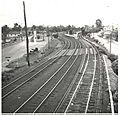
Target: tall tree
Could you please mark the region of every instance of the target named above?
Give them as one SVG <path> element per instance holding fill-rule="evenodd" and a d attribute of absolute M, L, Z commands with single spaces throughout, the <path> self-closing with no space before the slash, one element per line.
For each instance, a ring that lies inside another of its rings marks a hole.
<path fill-rule="evenodd" d="M 71 25 L 68 25 L 67 28 L 69 31 L 71 29 Z"/>
<path fill-rule="evenodd" d="M 18 27 L 18 23 L 14 23 L 14 28 L 17 28 Z"/>
<path fill-rule="evenodd" d="M 34 24 L 31 29 L 32 29 L 32 31 L 36 29 L 36 26 Z"/>
<path fill-rule="evenodd" d="M 8 34 L 10 30 L 8 26 L 6 25 L 2 27 L 2 39 L 4 42 L 5 43 L 6 42 L 7 34 Z"/>
<path fill-rule="evenodd" d="M 20 31 L 21 31 L 22 28 L 20 24 L 18 27 L 19 32 Z"/>
<path fill-rule="evenodd" d="M 96 22 L 96 27 L 101 27 L 102 25 L 102 21 L 99 19 L 97 19 Z"/>
<path fill-rule="evenodd" d="M 21 31 L 21 27 L 22 29 L 21 25 L 17 24 L 19 23 L 14 23 L 14 27 L 11 29 L 14 31 Z"/>
<path fill-rule="evenodd" d="M 38 26 L 38 27 L 40 31 L 43 31 L 44 29 L 45 28 L 41 25 Z"/>

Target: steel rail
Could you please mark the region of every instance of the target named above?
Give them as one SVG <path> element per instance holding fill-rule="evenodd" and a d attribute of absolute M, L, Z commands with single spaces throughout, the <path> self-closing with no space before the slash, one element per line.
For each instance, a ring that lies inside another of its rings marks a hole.
<path fill-rule="evenodd" d="M 56 113 L 60 108 L 67 97 L 75 82 L 78 76 L 79 72 L 81 72 L 85 63 L 85 59 L 87 55 L 87 52 L 86 52 L 83 57 L 83 60 L 81 66 L 79 64 L 79 67 L 76 73 L 74 78 L 71 83 L 69 87 L 65 93 L 61 100 L 56 108 L 53 113 Z M 80 41 L 79 42 L 80 44 Z M 81 44 L 82 44 L 82 43 L 81 42 Z M 85 45 L 85 44 L 84 43 L 84 45 Z"/>
<path fill-rule="evenodd" d="M 23 75 L 19 77 L 13 81 L 2 87 L 2 91 L 4 89 L 13 83 L 17 81 L 25 76 L 36 69 L 37 68 L 44 64 L 45 63 L 51 59 L 49 59 L 47 60 L 41 64 L 37 66 Z M 62 48 L 55 53 L 55 56 L 57 53 L 57 55 L 61 52 L 63 48 L 67 46 L 66 45 L 65 43 L 64 47 Z"/>
<path fill-rule="evenodd" d="M 89 103 L 92 91 L 93 87 L 93 84 L 94 82 L 96 69 L 95 68 L 98 66 L 96 64 L 97 58 L 94 52 L 95 60 L 94 69 L 92 82 L 90 89 L 89 96 L 87 103 L 86 110 L 85 111 L 85 115 L 87 114 Z M 95 46 L 91 45 L 95 53 L 96 52 L 97 52 L 99 57 L 100 60 L 100 56 L 99 52 Z M 91 44 L 92 44 L 91 41 L 88 40 L 84 38 L 84 40 L 85 40 Z M 100 76 L 100 83 L 101 83 L 101 74 Z M 100 72 L 101 72 L 101 71 L 100 70 Z M 99 88 L 100 88 L 100 87 L 99 86 Z M 99 89 L 99 91 L 100 91 L 100 90 Z M 101 84 L 100 84 L 100 85 L 101 85 Z"/>
<path fill-rule="evenodd" d="M 96 59 L 95 50 L 93 46 L 91 45 L 94 51 L 95 62 L 94 65 L 94 69 L 92 81 L 90 88 L 89 97 L 88 98 L 87 105 L 85 111 L 85 115 L 86 115 L 88 109 L 88 105 L 90 100 L 91 93 L 93 88 L 94 78 L 95 78 L 96 66 L 96 62 L 97 60 Z"/>
<path fill-rule="evenodd" d="M 111 87 L 110 81 L 109 74 L 106 61 L 104 55 L 103 57 L 104 62 L 105 66 L 105 70 L 107 75 L 108 86 L 110 98 L 110 101 L 111 105 L 110 103 L 111 107 L 112 115 L 114 115 L 115 111 L 114 113 L 114 105 L 112 96 Z"/>
<path fill-rule="evenodd" d="M 43 106 L 42 105 L 49 97 L 53 92 L 55 89 L 60 83 L 66 75 L 71 68 L 75 63 L 78 58 L 79 54 L 79 52 L 77 52 L 77 55 L 75 59 L 71 65 L 64 74 L 54 87 L 52 89 L 49 93 L 44 99 L 38 106 L 34 111 L 33 113 L 34 113 L 41 107 L 39 106 Z M 68 94 L 68 92 L 71 88 L 70 86 L 67 91 L 66 91 L 64 96 L 63 97 L 64 99 L 67 92 Z M 72 80 L 74 81 L 76 80 Z M 75 82 L 71 82 L 73 83 Z M 79 44 L 80 46 L 80 43 Z M 75 76 L 75 78 L 76 78 L 76 77 Z M 71 87 L 71 84 L 70 85 Z M 73 85 L 74 84 L 72 84 L 72 85 Z"/>
<path fill-rule="evenodd" d="M 70 100 L 68 105 L 67 106 L 64 113 L 66 115 L 67 112 L 70 105 L 72 101 L 75 96 L 80 84 L 84 75 L 88 65 L 89 57 L 89 53 L 88 56 L 87 60 L 85 64 L 85 66 L 80 79 L 73 94 Z"/>
<path fill-rule="evenodd" d="M 93 46 L 96 51 L 98 55 L 98 59 L 99 63 L 98 61 L 99 65 L 99 79 L 98 84 L 99 86 L 98 91 L 98 95 L 97 93 L 98 98 L 96 102 L 96 111 L 95 109 L 96 113 L 102 112 L 101 111 L 101 105 L 100 104 L 101 98 L 102 84 L 102 77 L 101 73 L 102 75 L 101 70 L 101 66 L 102 68 L 101 61 L 101 57 L 99 52 L 97 48 L 93 45 Z M 90 41 L 88 42 L 91 44 L 92 44 Z M 97 56 L 96 55 L 96 57 L 97 57 Z M 97 62 L 97 59 L 96 60 Z M 96 62 L 96 64 L 97 64 L 97 63 Z M 96 65 L 96 67 L 97 67 L 97 66 Z M 95 77 L 96 77 L 96 76 L 95 75 Z M 92 88 L 92 90 L 93 90 L 93 89 Z M 88 106 L 88 108 L 89 108 L 89 107 Z"/>
<path fill-rule="evenodd" d="M 110 83 L 109 75 L 106 62 L 105 59 L 104 55 L 103 58 L 103 60 L 105 64 L 105 68 L 107 76 L 108 83 L 108 87 L 110 96 L 110 100 L 111 106 L 112 115 L 114 115 L 115 111 L 114 113 L 114 107 L 112 95 Z M 84 38 L 86 40 L 90 43 L 92 44 L 91 41 Z M 96 48 L 96 50 L 97 50 L 97 49 Z"/>
<path fill-rule="evenodd" d="M 42 71 L 53 63 L 63 55 L 67 53 L 69 50 L 68 49 L 64 52 L 63 53 L 60 57 L 58 57 L 51 62 L 43 68 L 33 75 L 23 82 L 15 87 L 15 88 L 11 90 L 3 96 L 2 95 L 2 99 L 3 99 L 16 90 L 27 82 L 33 78 Z"/>
<path fill-rule="evenodd" d="M 67 60 L 54 74 L 40 87 L 33 93 L 35 94 L 33 94 L 21 105 L 14 111 L 14 113 L 18 112 L 23 106 L 35 96 L 47 83 L 60 71 L 63 67 L 71 58 L 74 54 L 76 50 L 74 52 Z M 74 48 L 77 49 L 77 48 L 78 47 Z"/>

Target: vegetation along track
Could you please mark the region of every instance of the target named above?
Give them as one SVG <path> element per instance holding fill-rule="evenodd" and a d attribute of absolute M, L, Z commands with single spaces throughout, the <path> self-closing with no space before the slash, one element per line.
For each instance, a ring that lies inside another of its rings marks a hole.
<path fill-rule="evenodd" d="M 33 73 L 36 75 L 32 75 L 32 79 L 29 75 L 28 81 L 24 82 L 25 81 L 21 82 L 21 84 L 17 86 L 15 83 L 15 87 L 16 86 L 14 90 L 14 87 L 10 93 L 8 92 L 6 96 L 6 93 L 2 100 L 3 108 L 2 107 L 4 113 L 5 112 L 13 112 L 15 108 L 16 109 L 18 105 L 22 104 L 23 102 L 24 101 L 32 95 L 33 94 L 27 94 L 28 90 L 28 87 L 31 92 L 32 93 L 34 93 L 40 86 L 44 86 L 48 81 L 48 80 L 52 79 L 52 74 L 54 75 L 55 73 L 54 72 L 57 71 L 57 70 L 64 62 L 63 66 L 64 65 L 69 61 L 71 61 L 75 59 L 71 56 L 61 57 L 63 56 L 58 56 L 57 59 L 59 59 L 56 63 L 54 62 L 52 66 L 53 67 L 48 67 L 47 65 L 44 71 L 43 70 L 36 73 L 37 72 Z M 70 41 L 71 41 L 69 45 L 68 44 L 68 48 L 74 47 L 75 47 L 74 41 L 73 43 L 70 39 Z M 61 53 L 62 51 L 61 55 L 62 55 L 68 52 L 69 51 L 65 49 L 64 52 L 62 49 Z M 53 72 L 50 72 L 48 70 L 50 69 L 52 70 L 49 70 Z M 57 58 L 56 57 L 52 58 L 53 59 Z M 31 85 L 31 84 L 34 86 L 33 88 Z M 37 71 L 35 70 L 37 69 L 33 70 L 33 71 Z M 26 76 L 27 75 L 23 76 L 26 77 Z M 11 85 L 10 83 L 9 87 Z M 49 72 L 45 72 L 47 71 L 48 71 Z M 14 104 L 12 103 L 15 102 Z M 60 62 L 61 62 L 62 62 L 61 64 Z M 57 68 L 56 66 L 57 64 Z M 39 82 L 39 86 L 38 84 Z M 71 47 L 70 46 L 71 44 Z"/>

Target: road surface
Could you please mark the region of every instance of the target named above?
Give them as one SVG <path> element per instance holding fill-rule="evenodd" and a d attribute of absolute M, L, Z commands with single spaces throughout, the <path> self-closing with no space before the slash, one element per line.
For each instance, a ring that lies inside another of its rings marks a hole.
<path fill-rule="evenodd" d="M 26 41 L 22 41 L 24 42 L 21 42 L 17 44 L 7 47 L 2 49 L 2 67 L 4 68 L 8 63 L 7 59 L 9 59 L 9 62 L 15 60 L 13 59 L 17 59 L 21 57 L 25 54 L 26 54 Z M 46 37 L 45 41 L 37 42 L 29 42 L 29 50 L 34 49 L 37 47 L 39 50 L 47 44 L 47 39 Z M 11 58 L 6 58 L 6 57 L 10 57 Z M 30 37 L 29 38 L 30 40 Z"/>

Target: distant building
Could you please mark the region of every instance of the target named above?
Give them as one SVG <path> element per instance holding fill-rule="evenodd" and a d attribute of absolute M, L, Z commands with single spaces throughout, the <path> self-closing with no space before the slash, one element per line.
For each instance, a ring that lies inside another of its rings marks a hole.
<path fill-rule="evenodd" d="M 20 35 L 20 31 L 10 31 L 7 35 L 8 38 L 17 37 L 21 36 Z"/>
<path fill-rule="evenodd" d="M 104 34 L 104 37 L 102 38 L 106 38 L 109 39 L 113 30 L 113 26 L 107 25 L 109 26 L 104 26 L 103 30 Z"/>
<path fill-rule="evenodd" d="M 111 26 L 107 25 L 109 26 L 104 26 L 103 31 L 112 31 L 112 26 Z"/>

